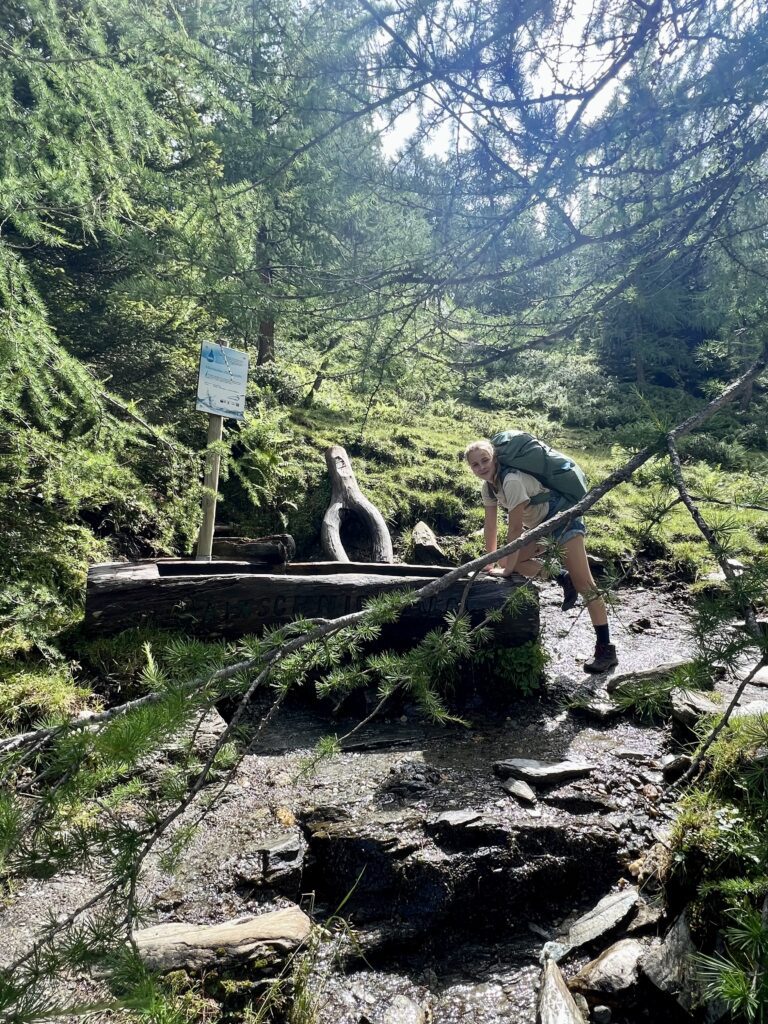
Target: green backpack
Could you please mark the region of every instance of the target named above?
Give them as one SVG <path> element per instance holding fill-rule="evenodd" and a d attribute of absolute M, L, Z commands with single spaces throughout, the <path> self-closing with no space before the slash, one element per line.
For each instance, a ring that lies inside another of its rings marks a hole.
<path fill-rule="evenodd" d="M 566 498 L 570 505 L 576 504 L 588 491 L 587 479 L 581 468 L 570 458 L 523 431 L 509 430 L 498 433 L 491 438 L 499 466 L 499 477 L 501 481 L 511 469 L 529 473 L 545 486 Z M 531 498 L 531 504 L 538 504 L 549 500 L 550 495 L 547 491 Z"/>

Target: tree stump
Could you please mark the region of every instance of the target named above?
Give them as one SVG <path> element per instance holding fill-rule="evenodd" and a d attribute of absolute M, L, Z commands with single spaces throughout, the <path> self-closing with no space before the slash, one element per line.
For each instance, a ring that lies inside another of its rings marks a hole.
<path fill-rule="evenodd" d="M 340 531 L 343 513 L 357 515 L 370 530 L 372 547 L 372 563 L 392 563 L 394 559 L 391 537 L 383 517 L 379 511 L 362 493 L 357 482 L 346 450 L 340 446 L 333 446 L 326 451 L 326 460 L 332 484 L 331 504 L 325 514 L 321 529 L 321 542 L 323 550 L 332 560 L 346 562 L 350 561 L 341 540 Z"/>

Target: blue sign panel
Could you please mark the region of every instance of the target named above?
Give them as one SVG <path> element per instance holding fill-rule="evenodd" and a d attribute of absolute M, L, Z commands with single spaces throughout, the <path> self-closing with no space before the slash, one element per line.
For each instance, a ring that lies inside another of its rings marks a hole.
<path fill-rule="evenodd" d="M 244 418 L 245 402 L 248 371 L 248 354 L 216 343 L 203 342 L 201 350 L 196 410 L 207 413 L 240 420 Z"/>

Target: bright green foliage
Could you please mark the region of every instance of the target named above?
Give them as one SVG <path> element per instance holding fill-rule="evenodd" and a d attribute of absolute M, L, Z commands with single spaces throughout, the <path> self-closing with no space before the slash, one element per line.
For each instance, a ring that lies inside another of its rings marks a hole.
<path fill-rule="evenodd" d="M 749 715 L 730 722 L 710 750 L 710 769 L 703 786 L 686 797 L 672 834 L 672 847 L 675 852 L 673 872 L 697 888 L 702 916 L 721 927 L 726 948 L 724 954 L 698 957 L 709 995 L 723 999 L 737 1020 L 764 1023 L 768 1003 L 766 901 L 768 897 L 768 840 L 768 790 L 766 786 L 765 753 L 768 736 L 768 720 L 765 715 Z"/>

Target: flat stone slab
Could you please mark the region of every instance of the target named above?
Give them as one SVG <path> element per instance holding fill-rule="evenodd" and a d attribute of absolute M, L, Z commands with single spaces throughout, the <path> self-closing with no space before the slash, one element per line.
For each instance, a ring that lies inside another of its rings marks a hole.
<path fill-rule="evenodd" d="M 547 959 L 544 964 L 542 981 L 537 1008 L 536 1024 L 584 1024 L 584 1018 L 567 986 L 560 970 L 555 961 L 551 959 Z"/>
<path fill-rule="evenodd" d="M 506 779 L 502 784 L 502 788 L 509 794 L 524 803 L 531 804 L 536 804 L 538 799 L 536 794 L 532 788 L 522 779 Z"/>
<path fill-rule="evenodd" d="M 624 688 L 631 690 L 634 685 L 657 681 L 664 681 L 675 672 L 691 664 L 690 659 L 681 657 L 658 665 L 649 669 L 615 675 L 610 678 L 606 684 L 606 689 L 610 694 Z"/>
<path fill-rule="evenodd" d="M 310 934 L 311 920 L 299 907 L 294 906 L 253 917 L 242 917 L 214 925 L 197 925 L 184 922 L 165 923 L 137 931 L 134 936 L 141 957 L 151 969 L 163 972 L 179 969 L 201 970 L 212 965 L 220 966 L 236 962 L 265 961 L 270 967 L 285 960 Z"/>
<path fill-rule="evenodd" d="M 532 759 L 515 758 L 496 762 L 493 767 L 495 773 L 504 779 L 515 778 L 532 783 L 551 785 L 571 779 L 586 777 L 593 771 L 595 766 L 587 763 L 567 760 L 556 762 L 548 762 Z"/>
<path fill-rule="evenodd" d="M 609 932 L 627 918 L 639 899 L 638 889 L 632 885 L 618 892 L 608 894 L 590 911 L 575 921 L 564 938 L 545 944 L 543 954 L 558 961 L 571 951 L 587 944 Z"/>
<path fill-rule="evenodd" d="M 639 979 L 639 961 L 645 952 L 647 946 L 637 939 L 622 939 L 608 948 L 595 959 L 586 964 L 568 983 L 572 990 L 583 992 L 591 992 L 602 995 L 610 995 L 625 991 L 635 986 Z"/>

